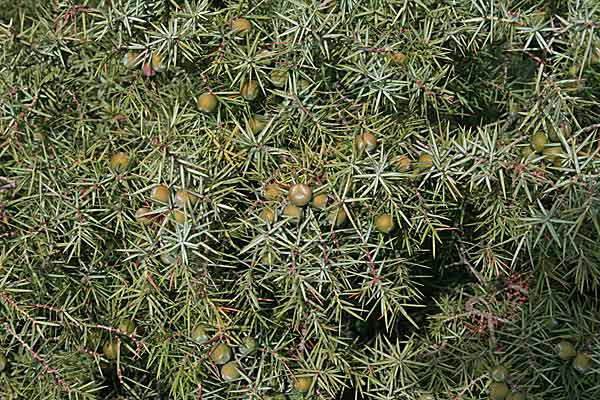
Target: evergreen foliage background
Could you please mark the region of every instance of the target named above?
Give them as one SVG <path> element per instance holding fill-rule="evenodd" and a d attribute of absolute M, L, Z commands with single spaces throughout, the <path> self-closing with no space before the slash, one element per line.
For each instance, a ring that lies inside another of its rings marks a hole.
<path fill-rule="evenodd" d="M 0 354 L 0 397 L 7 399 L 254 399 L 303 398 L 326 399 L 500 399 L 493 383 L 499 365 L 507 368 L 511 399 L 600 399 L 600 240 L 600 134 L 600 4 L 594 0 L 553 1 L 437 0 L 282 0 L 242 1 L 124 0 L 72 1 L 0 0 Z M 284 215 L 289 187 L 300 182 L 329 197 L 325 209 L 306 205 L 299 220 Z M 222 343 L 230 345 L 240 378 L 227 381 L 216 357 Z M 591 357 L 589 368 L 574 368 L 573 355 L 562 361 L 555 348 L 560 341 L 571 341 L 576 351 Z M 197 100 L 206 92 L 215 93 L 219 104 L 211 114 L 198 110 Z M 377 215 L 392 214 L 396 226 L 388 234 L 375 229 Z M 376 136 L 378 146 L 368 153 L 356 145 L 366 132 Z M 152 192 L 159 183 L 170 187 L 168 203 L 152 201 Z M 176 191 L 187 190 L 198 200 L 189 207 L 178 207 Z M 246 17 L 253 28 L 246 35 L 233 29 Z M 249 336 L 257 339 L 257 351 L 244 355 Z M 123 151 L 131 162 L 119 165 L 110 157 Z M 257 83 L 258 97 L 248 96 L 248 81 Z M 280 185 L 281 195 L 268 201 L 273 185 Z M 141 206 L 150 214 L 135 218 Z"/>

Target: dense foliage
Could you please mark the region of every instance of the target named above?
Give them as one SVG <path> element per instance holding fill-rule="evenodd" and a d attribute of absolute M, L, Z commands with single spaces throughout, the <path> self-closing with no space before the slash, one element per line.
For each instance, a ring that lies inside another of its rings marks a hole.
<path fill-rule="evenodd" d="M 102 398 L 161 399 L 588 399 L 600 399 L 600 190 L 600 8 L 597 0 L 265 0 L 261 1 L 157 0 L 0 0 L 0 399 Z"/>

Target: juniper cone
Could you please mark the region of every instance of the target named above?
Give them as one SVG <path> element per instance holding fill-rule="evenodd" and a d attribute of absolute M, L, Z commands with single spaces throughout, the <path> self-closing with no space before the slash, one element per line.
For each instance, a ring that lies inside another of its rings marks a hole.
<path fill-rule="evenodd" d="M 599 400 L 600 311 L 600 33 L 598 0 L 511 1 L 361 0 L 312 1 L 154 0 L 0 0 L 0 355 L 0 398 L 5 399 L 335 400 L 502 399 Z M 503 365 L 511 375 L 496 383 L 491 372 Z M 298 221 L 285 216 L 290 210 L 303 215 Z M 574 347 L 556 348 L 564 340 Z"/>

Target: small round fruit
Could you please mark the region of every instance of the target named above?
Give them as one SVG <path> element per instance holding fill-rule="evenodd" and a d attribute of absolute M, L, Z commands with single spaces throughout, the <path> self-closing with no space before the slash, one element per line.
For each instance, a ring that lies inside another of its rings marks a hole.
<path fill-rule="evenodd" d="M 252 80 L 250 80 L 243 83 L 240 90 L 240 93 L 243 98 L 249 101 L 251 101 L 255 99 L 258 95 L 259 89 L 258 91 L 258 86 L 256 82 Z"/>
<path fill-rule="evenodd" d="M 394 162 L 395 167 L 401 172 L 406 172 L 410 170 L 412 163 L 411 159 L 407 156 L 406 155 L 402 155 L 398 157 L 397 157 Z"/>
<path fill-rule="evenodd" d="M 164 57 L 161 53 L 157 52 L 152 53 L 151 65 L 152 69 L 157 72 L 162 72 L 165 68 L 164 61 Z"/>
<path fill-rule="evenodd" d="M 531 139 L 531 145 L 534 151 L 539 153 L 543 151 L 545 146 L 547 142 L 547 138 L 546 134 L 542 132 L 537 132 L 539 133 L 534 134 Z"/>
<path fill-rule="evenodd" d="M 524 158 L 528 158 L 532 153 L 532 150 L 530 146 L 528 145 L 520 147 L 521 152 L 521 156 Z"/>
<path fill-rule="evenodd" d="M 124 65 L 129 69 L 131 69 L 135 68 L 140 60 L 139 53 L 129 52 L 124 55 L 123 60 L 122 60 Z"/>
<path fill-rule="evenodd" d="M 421 394 L 418 399 L 419 400 L 435 400 L 434 396 L 432 394 L 426 393 L 425 394 Z"/>
<path fill-rule="evenodd" d="M 199 344 L 202 344 L 208 341 L 209 337 L 204 326 L 202 325 L 196 325 L 193 329 L 191 333 L 191 336 L 193 340 Z"/>
<path fill-rule="evenodd" d="M 136 326 L 134 321 L 130 319 L 127 319 L 120 322 L 118 329 L 126 333 L 131 334 L 135 331 Z"/>
<path fill-rule="evenodd" d="M 192 207 L 197 201 L 197 197 L 188 191 L 184 190 L 178 190 L 175 195 L 175 204 L 179 207 Z"/>
<path fill-rule="evenodd" d="M 212 113 L 216 108 L 218 103 L 217 98 L 214 94 L 210 93 L 205 93 L 198 97 L 197 104 L 199 110 L 205 113 Z"/>
<path fill-rule="evenodd" d="M 288 199 L 295 205 L 299 207 L 303 207 L 311 201 L 312 195 L 312 190 L 308 185 L 304 184 L 295 184 L 290 187 L 288 195 Z"/>
<path fill-rule="evenodd" d="M 285 85 L 287 81 L 288 71 L 284 69 L 274 69 L 271 73 L 270 78 L 273 85 L 279 88 L 283 88 Z"/>
<path fill-rule="evenodd" d="M 296 381 L 294 383 L 294 390 L 300 393 L 308 393 L 311 387 L 313 382 L 313 378 L 311 377 L 297 377 Z"/>
<path fill-rule="evenodd" d="M 130 163 L 130 159 L 128 154 L 124 152 L 119 152 L 112 155 L 110 161 L 110 165 L 112 169 L 119 172 L 124 171 L 128 168 Z"/>
<path fill-rule="evenodd" d="M 3 353 L 0 353 L 0 372 L 4 371 L 6 368 L 8 363 L 6 357 Z"/>
<path fill-rule="evenodd" d="M 219 365 L 225 364 L 231 360 L 232 354 L 230 347 L 224 343 L 220 343 L 214 348 L 210 354 L 212 361 Z"/>
<path fill-rule="evenodd" d="M 377 146 L 377 139 L 375 135 L 368 132 L 364 132 L 358 137 L 356 141 L 356 146 L 359 153 L 363 153 L 365 150 L 369 153 L 374 151 Z"/>
<path fill-rule="evenodd" d="M 297 81 L 297 90 L 301 92 L 309 88 L 311 84 L 311 82 L 306 79 L 302 79 L 302 78 Z"/>
<path fill-rule="evenodd" d="M 433 165 L 432 155 L 425 153 L 421 153 L 418 160 L 417 164 L 417 168 L 420 170 L 424 170 L 431 169 Z"/>
<path fill-rule="evenodd" d="M 151 77 L 156 75 L 156 71 L 152 68 L 151 62 L 144 62 L 141 67 L 144 75 L 147 77 Z"/>
<path fill-rule="evenodd" d="M 151 197 L 154 201 L 161 203 L 168 203 L 170 194 L 169 192 L 169 188 L 165 185 L 160 184 L 160 185 L 155 186 L 152 190 Z"/>
<path fill-rule="evenodd" d="M 242 341 L 238 349 L 241 356 L 246 356 L 250 355 L 256 352 L 258 346 L 257 342 L 255 338 L 251 336 L 246 336 Z"/>
<path fill-rule="evenodd" d="M 103 352 L 106 358 L 110 360 L 113 360 L 117 358 L 119 350 L 119 343 L 115 340 L 111 340 L 107 342 L 106 342 L 103 347 Z"/>
<path fill-rule="evenodd" d="M 390 60 L 391 58 L 392 62 L 398 65 L 402 65 L 406 62 L 407 58 L 407 56 L 403 53 L 398 51 L 394 51 L 390 56 Z"/>
<path fill-rule="evenodd" d="M 268 200 L 275 200 L 279 198 L 281 196 L 282 192 L 281 188 L 277 183 L 273 183 L 265 186 L 264 191 L 264 197 Z"/>
<path fill-rule="evenodd" d="M 275 212 L 269 208 L 264 208 L 261 212 L 259 216 L 260 219 L 267 223 L 273 223 L 275 220 Z"/>
<path fill-rule="evenodd" d="M 241 17 L 234 20 L 231 25 L 233 31 L 241 35 L 249 34 L 252 30 L 252 24 L 248 19 Z"/>
<path fill-rule="evenodd" d="M 519 392 L 511 392 L 513 393 L 509 393 L 505 399 L 506 400 L 526 400 L 525 395 Z"/>
<path fill-rule="evenodd" d="M 341 226 L 347 221 L 348 217 L 347 213 L 343 207 L 338 208 L 340 209 L 334 210 L 329 214 L 329 219 L 330 223 L 336 227 L 340 227 Z"/>
<path fill-rule="evenodd" d="M 236 361 L 232 361 L 225 364 L 221 367 L 221 372 L 222 378 L 226 381 L 232 381 L 240 378 L 240 373 L 237 367 Z"/>
<path fill-rule="evenodd" d="M 326 194 L 319 194 L 314 196 L 311 203 L 312 207 L 319 209 L 323 209 L 326 208 L 328 201 L 328 195 Z"/>
<path fill-rule="evenodd" d="M 495 382 L 490 385 L 489 393 L 490 397 L 490 400 L 504 400 L 508 394 L 509 393 L 509 389 L 507 385 L 505 383 L 501 382 Z"/>
<path fill-rule="evenodd" d="M 573 361 L 573 365 L 576 370 L 580 373 L 584 373 L 588 371 L 592 366 L 593 362 L 591 357 L 587 354 L 582 352 L 578 352 L 574 360 Z"/>
<path fill-rule="evenodd" d="M 568 121 L 562 120 L 564 121 L 559 122 L 559 128 L 564 137 L 567 139 L 571 137 L 572 129 L 571 125 Z"/>
<path fill-rule="evenodd" d="M 393 217 L 391 214 L 380 214 L 375 217 L 374 222 L 375 227 L 379 232 L 384 233 L 388 233 L 392 231 L 394 229 L 395 225 Z"/>
<path fill-rule="evenodd" d="M 545 156 L 546 160 L 551 163 L 556 167 L 560 167 L 562 164 L 563 159 L 563 155 L 562 148 L 559 146 L 548 146 L 550 147 L 546 147 L 543 149 L 543 153 Z"/>
<path fill-rule="evenodd" d="M 260 132 L 264 129 L 266 125 L 266 121 L 264 117 L 262 116 L 257 115 L 253 115 L 249 122 L 248 122 L 250 130 L 255 134 L 259 133 Z"/>
<path fill-rule="evenodd" d="M 170 265 L 174 264 L 177 260 L 177 255 L 173 252 L 165 252 L 160 255 L 160 260 L 166 265 Z"/>
<path fill-rule="evenodd" d="M 187 218 L 187 214 L 185 211 L 176 209 L 178 210 L 172 210 L 171 216 L 175 223 L 179 224 L 183 224 L 186 222 Z"/>
<path fill-rule="evenodd" d="M 506 367 L 502 366 L 498 366 L 492 370 L 491 375 L 492 379 L 496 382 L 503 382 L 507 380 L 509 375 L 509 373 Z"/>
<path fill-rule="evenodd" d="M 283 215 L 290 218 L 298 220 L 302 217 L 303 209 L 299 207 L 292 204 L 290 204 L 285 207 L 283 211 Z"/>
<path fill-rule="evenodd" d="M 269 50 L 265 49 L 262 49 L 256 56 L 256 63 L 262 65 L 270 65 L 272 62 L 272 54 Z"/>
<path fill-rule="evenodd" d="M 141 207 L 136 211 L 135 216 L 136 221 L 139 223 L 146 225 L 152 222 L 150 216 L 148 215 L 151 211 L 151 210 L 145 207 Z"/>
<path fill-rule="evenodd" d="M 555 350 L 559 358 L 563 360 L 569 360 L 573 359 L 576 355 L 577 354 L 574 346 L 571 342 L 567 341 L 561 341 L 555 346 Z"/>

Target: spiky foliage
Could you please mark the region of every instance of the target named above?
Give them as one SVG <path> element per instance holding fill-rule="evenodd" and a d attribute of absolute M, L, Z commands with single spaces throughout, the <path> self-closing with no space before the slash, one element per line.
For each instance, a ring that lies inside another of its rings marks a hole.
<path fill-rule="evenodd" d="M 283 392 L 288 398 L 443 399 L 497 398 L 504 387 L 493 368 L 506 367 L 508 389 L 532 399 L 596 399 L 600 396 L 598 286 L 600 271 L 599 167 L 600 11 L 595 0 L 539 1 L 272 0 L 256 2 L 172 0 L 64 1 L 0 0 L 0 215 L 0 352 L 8 359 L 0 375 L 0 390 L 6 398 L 265 399 Z M 580 355 L 574 360 L 558 358 L 555 345 L 569 340 Z M 287 194 L 295 184 L 307 184 L 319 203 L 304 205 L 306 192 Z"/>

